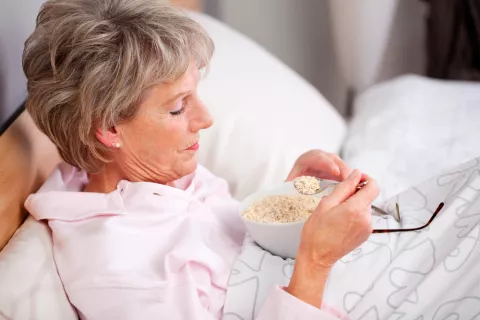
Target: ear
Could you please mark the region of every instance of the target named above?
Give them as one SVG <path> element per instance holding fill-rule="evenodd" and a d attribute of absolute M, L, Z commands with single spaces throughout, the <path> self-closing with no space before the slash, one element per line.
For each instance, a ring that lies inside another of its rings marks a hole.
<path fill-rule="evenodd" d="M 98 140 L 104 145 L 109 148 L 119 148 L 120 146 L 120 137 L 117 130 L 116 130 L 115 126 L 112 126 L 111 128 L 105 129 L 98 128 L 95 133 Z"/>

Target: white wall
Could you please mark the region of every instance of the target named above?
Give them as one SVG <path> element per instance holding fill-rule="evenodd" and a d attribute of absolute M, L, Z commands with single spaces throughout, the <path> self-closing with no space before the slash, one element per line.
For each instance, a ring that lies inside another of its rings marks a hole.
<path fill-rule="evenodd" d="M 0 124 L 2 124 L 21 103 L 26 98 L 26 81 L 21 64 L 24 41 L 33 30 L 35 25 L 35 20 L 40 7 L 44 0 L 1 0 L 0 3 Z"/>
<path fill-rule="evenodd" d="M 327 1 L 321 0 L 205 0 L 205 10 L 253 39 L 275 55 L 309 81 L 321 91 L 330 102 L 337 106 L 343 106 L 345 102 L 345 86 L 335 68 L 335 62 L 328 18 Z"/>
<path fill-rule="evenodd" d="M 332 30 L 332 22 L 329 17 L 329 0 L 204 0 L 205 11 L 223 21 L 253 39 L 275 55 L 310 82 L 344 115 L 346 111 L 347 97 L 347 80 L 339 70 L 334 49 Z M 407 72 L 414 73 L 423 73 L 424 63 L 424 53 L 423 49 L 425 4 L 419 0 L 400 0 L 393 15 L 392 31 L 383 57 L 375 81 L 385 80 L 397 75 Z M 367 1 L 365 0 L 344 0 L 345 6 L 350 1 Z M 357 39 L 360 47 L 363 39 Z"/>
<path fill-rule="evenodd" d="M 380 70 L 375 81 L 382 81 L 404 73 L 424 74 L 426 66 L 426 20 L 428 12 L 428 5 L 423 0 L 399 0 L 386 50 Z"/>

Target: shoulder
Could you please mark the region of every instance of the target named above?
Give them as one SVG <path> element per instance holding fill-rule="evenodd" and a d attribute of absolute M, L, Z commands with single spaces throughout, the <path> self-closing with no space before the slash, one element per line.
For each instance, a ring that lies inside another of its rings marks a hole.
<path fill-rule="evenodd" d="M 223 198 L 226 200 L 230 200 L 232 197 L 229 188 L 228 182 L 224 179 L 216 175 L 206 168 L 200 165 L 199 165 L 195 173 L 194 181 L 195 189 L 195 193 L 203 195 L 205 199 L 212 197 L 218 197 Z"/>

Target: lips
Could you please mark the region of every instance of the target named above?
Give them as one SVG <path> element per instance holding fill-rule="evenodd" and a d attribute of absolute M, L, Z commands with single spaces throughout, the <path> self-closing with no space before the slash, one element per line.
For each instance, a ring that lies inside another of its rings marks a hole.
<path fill-rule="evenodd" d="M 195 143 L 186 149 L 187 150 L 193 151 L 197 151 L 199 148 L 199 143 L 197 140 Z"/>

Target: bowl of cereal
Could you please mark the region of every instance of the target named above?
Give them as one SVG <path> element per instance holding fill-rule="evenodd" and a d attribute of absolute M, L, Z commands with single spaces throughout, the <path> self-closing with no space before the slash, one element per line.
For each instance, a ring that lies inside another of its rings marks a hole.
<path fill-rule="evenodd" d="M 247 197 L 240 205 L 240 214 L 250 235 L 255 242 L 266 250 L 275 255 L 285 258 L 295 258 L 299 246 L 302 228 L 305 222 L 313 212 L 322 198 L 332 191 L 328 189 L 313 195 L 300 194 L 294 186 L 294 182 L 286 182 L 275 188 L 260 191 Z"/>

